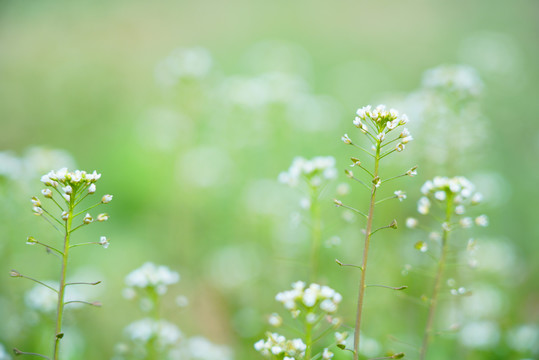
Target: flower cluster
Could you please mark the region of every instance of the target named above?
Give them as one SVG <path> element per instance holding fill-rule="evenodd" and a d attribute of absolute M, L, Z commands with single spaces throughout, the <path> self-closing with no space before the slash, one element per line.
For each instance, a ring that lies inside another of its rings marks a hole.
<path fill-rule="evenodd" d="M 125 329 L 126 336 L 133 341 L 139 343 L 147 343 L 151 340 L 155 340 L 159 347 L 166 347 L 174 344 L 183 337 L 183 335 L 179 328 L 175 325 L 162 319 L 157 320 L 150 318 L 144 318 L 128 325 Z"/>
<path fill-rule="evenodd" d="M 405 149 L 405 144 L 413 140 L 413 138 L 407 128 L 404 128 L 396 138 L 392 140 L 387 139 L 387 134 L 398 127 L 408 123 L 408 117 L 404 114 L 400 115 L 396 109 L 386 110 L 385 105 L 379 105 L 373 109 L 369 105 L 357 110 L 357 115 L 353 123 L 363 134 L 367 134 L 370 138 L 376 142 L 381 143 L 385 141 L 387 143 L 396 142 L 394 151 L 400 152 Z M 346 133 L 341 139 L 345 144 L 352 144 L 352 141 Z"/>
<path fill-rule="evenodd" d="M 457 215 L 463 215 L 466 211 L 466 207 L 470 205 L 477 205 L 482 201 L 482 197 L 481 193 L 475 191 L 474 185 L 467 179 L 461 176 L 451 178 L 438 176 L 433 179 L 426 181 L 420 190 L 424 196 L 419 199 L 418 204 L 418 212 L 426 216 L 430 211 L 432 204 L 431 200 L 441 202 L 451 200 L 453 208 L 453 212 Z M 468 217 L 464 217 L 459 220 L 459 225 L 465 228 L 471 227 L 475 221 Z M 481 226 L 488 226 L 488 219 L 486 215 L 480 215 L 475 220 L 476 225 Z M 418 223 L 412 218 L 407 221 L 408 227 L 415 227 Z"/>
<path fill-rule="evenodd" d="M 128 298 L 134 297 L 134 288 L 144 289 L 153 288 L 160 295 L 166 294 L 167 286 L 177 283 L 180 279 L 179 273 L 172 271 L 167 267 L 162 265 L 158 266 L 148 261 L 139 268 L 134 270 L 125 277 L 125 282 L 128 287 L 127 291 L 125 293 Z"/>
<path fill-rule="evenodd" d="M 339 304 L 342 300 L 342 296 L 334 290 L 327 286 L 322 286 L 313 282 L 307 288 L 305 282 L 301 281 L 298 281 L 292 284 L 292 290 L 288 290 L 277 294 L 275 299 L 283 304 L 286 309 L 290 310 L 294 317 L 298 316 L 301 308 L 307 309 L 307 318 L 318 307 L 325 313 L 330 314 L 336 312 Z"/>
<path fill-rule="evenodd" d="M 475 69 L 466 65 L 442 65 L 425 72 L 422 81 L 422 86 L 429 89 L 442 90 L 455 95 L 459 98 L 463 99 L 476 97 L 480 95 L 484 85 Z"/>
<path fill-rule="evenodd" d="M 334 157 L 330 156 L 319 156 L 309 160 L 302 157 L 295 157 L 287 172 L 281 172 L 278 178 L 279 182 L 287 184 L 292 187 L 294 187 L 298 185 L 301 178 L 305 179 L 309 185 L 316 187 L 321 186 L 325 180 L 331 180 L 336 178 L 337 174 Z"/>
<path fill-rule="evenodd" d="M 283 336 L 276 333 L 267 333 L 267 339 L 266 341 L 262 339 L 255 343 L 254 348 L 266 357 L 275 357 L 279 359 L 288 360 L 303 359 L 306 346 L 302 340 L 298 338 L 299 339 L 288 340 Z"/>

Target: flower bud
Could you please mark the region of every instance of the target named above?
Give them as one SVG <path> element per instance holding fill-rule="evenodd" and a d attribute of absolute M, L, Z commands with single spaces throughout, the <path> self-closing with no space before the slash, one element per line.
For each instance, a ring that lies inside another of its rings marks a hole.
<path fill-rule="evenodd" d="M 31 198 L 31 203 L 32 201 L 33 206 L 37 207 L 41 207 L 42 204 L 41 204 L 40 200 L 36 197 L 35 196 Z"/>
<path fill-rule="evenodd" d="M 85 224 L 89 224 L 93 222 L 94 220 L 92 216 L 88 213 L 87 213 L 83 219 L 83 223 Z"/>
<path fill-rule="evenodd" d="M 22 276 L 18 271 L 14 270 L 10 270 L 9 273 L 10 276 L 13 277 L 22 277 Z"/>
<path fill-rule="evenodd" d="M 102 201 L 100 201 L 104 204 L 110 203 L 113 197 L 113 195 L 111 195 L 107 194 L 102 197 Z"/>
<path fill-rule="evenodd" d="M 107 221 L 109 219 L 109 215 L 105 213 L 104 213 L 97 215 L 97 221 L 102 222 Z"/>
<path fill-rule="evenodd" d="M 344 206 L 343 205 L 342 201 L 338 200 L 339 199 L 334 199 L 334 204 L 338 207 Z"/>
<path fill-rule="evenodd" d="M 33 210 L 34 214 L 38 216 L 42 215 L 44 212 L 42 208 L 37 206 L 34 206 L 32 210 Z"/>
<path fill-rule="evenodd" d="M 67 221 L 69 218 L 69 213 L 67 211 L 63 211 L 65 212 L 62 212 L 61 217 L 64 221 Z"/>
<path fill-rule="evenodd" d="M 41 190 L 41 193 L 47 198 L 51 198 L 53 197 L 52 192 L 50 189 L 45 189 Z"/>
<path fill-rule="evenodd" d="M 348 135 L 346 134 L 344 134 L 341 138 L 342 141 L 346 144 L 352 144 L 352 142 Z"/>
<path fill-rule="evenodd" d="M 34 237 L 30 236 L 28 236 L 27 239 L 26 244 L 30 245 L 34 245 L 38 243 L 37 242 Z"/>
<path fill-rule="evenodd" d="M 91 194 L 95 193 L 96 189 L 96 186 L 93 182 L 88 188 L 88 193 Z"/>

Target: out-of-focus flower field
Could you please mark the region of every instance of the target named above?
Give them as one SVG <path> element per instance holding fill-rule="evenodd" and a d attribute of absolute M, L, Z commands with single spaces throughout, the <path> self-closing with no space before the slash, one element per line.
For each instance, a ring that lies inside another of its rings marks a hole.
<path fill-rule="evenodd" d="M 111 219 L 74 234 L 82 242 L 107 237 L 110 247 L 95 246 L 71 253 L 68 278 L 101 283 L 69 295 L 104 304 L 101 308 L 74 306 L 66 311 L 62 359 L 125 359 L 145 328 L 144 302 L 132 301 L 140 279 L 133 270 L 156 271 L 148 262 L 165 266 L 166 287 L 162 288 L 161 313 L 171 343 L 182 343 L 170 359 L 264 359 L 254 346 L 279 320 L 272 314 L 285 312 L 276 295 L 300 280 L 309 281 L 311 242 L 309 187 L 284 173 L 296 158 L 333 157 L 322 161 L 324 187 L 320 190 L 321 242 L 317 281 L 342 295 L 338 311 L 344 331 L 353 332 L 359 271 L 334 262 L 360 264 L 365 220 L 349 209 L 335 207 L 334 199 L 366 211 L 370 194 L 345 174 L 351 159 L 364 154 L 340 140 L 344 133 L 361 143 L 364 139 L 353 123 L 358 107 L 383 104 L 407 114 L 413 141 L 387 159 L 383 176 L 397 175 L 418 164 L 417 176 L 395 179 L 391 185 L 407 194 L 379 205 L 374 220 L 381 226 L 396 218 L 399 229 L 382 232 L 372 239 L 368 283 L 409 287 L 401 292 L 372 287 L 365 296 L 362 357 L 382 357 L 389 351 L 403 351 L 408 359 L 417 359 L 427 318 L 426 298 L 432 291 L 439 234 L 407 228 L 410 216 L 433 228 L 417 210 L 423 183 L 435 176 L 466 176 L 482 194 L 481 204 L 452 236 L 453 251 L 440 295 L 436 334 L 428 360 L 539 359 L 539 228 L 537 224 L 539 131 L 538 122 L 539 41 L 538 2 L 519 0 L 510 2 L 474 1 L 251 1 L 80 1 L 50 0 L 31 2 L 6 0 L 0 3 L 0 359 L 11 359 L 13 347 L 50 354 L 56 299 L 28 280 L 9 278 L 11 268 L 44 281 L 58 281 L 59 259 L 26 242 L 28 235 L 52 244 L 61 244 L 53 228 L 32 213 L 31 196 L 42 196 L 41 175 L 63 168 L 101 172 L 97 193 L 115 197 L 105 210 Z M 349 359 L 351 354 L 333 347 L 334 359 Z M 381 189 L 382 197 L 394 195 L 391 189 Z"/>

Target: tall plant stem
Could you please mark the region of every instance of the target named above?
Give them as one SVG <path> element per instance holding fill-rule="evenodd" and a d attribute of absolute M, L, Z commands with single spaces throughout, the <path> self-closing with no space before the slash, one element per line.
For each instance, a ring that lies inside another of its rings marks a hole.
<path fill-rule="evenodd" d="M 420 360 L 425 360 L 428 347 L 431 340 L 434 321 L 438 299 L 444 271 L 446 263 L 446 259 L 448 250 L 448 245 L 449 231 L 444 228 L 442 237 L 441 252 L 432 295 L 430 302 L 428 316 L 420 353 Z M 450 223 L 453 207 L 453 198 L 450 192 L 448 194 L 445 221 L 448 225 Z"/>
<path fill-rule="evenodd" d="M 317 277 L 318 271 L 318 260 L 321 243 L 321 226 L 320 205 L 318 199 L 318 193 L 316 189 L 311 189 L 312 193 L 311 200 L 311 220 L 312 224 L 311 233 L 312 240 L 311 249 L 311 257 L 310 278 L 311 282 L 315 282 Z"/>
<path fill-rule="evenodd" d="M 307 321 L 306 320 L 305 335 L 306 347 L 304 360 L 311 360 L 312 346 L 313 342 L 312 337 L 313 324 L 307 323 Z"/>
<path fill-rule="evenodd" d="M 366 282 L 365 284 L 367 266 L 368 254 L 372 228 L 372 223 L 374 214 L 376 191 L 376 187 L 374 182 L 371 189 L 371 196 L 365 236 L 361 276 L 359 286 L 358 300 L 357 307 L 356 319 L 354 337 L 354 360 L 358 360 L 359 358 L 360 332 L 364 295 L 366 287 Z M 378 141 L 376 148 L 376 152 L 374 160 L 374 166 L 373 179 L 378 176 L 380 157 L 380 144 Z"/>
<path fill-rule="evenodd" d="M 61 273 L 58 295 L 57 311 L 55 331 L 55 335 L 53 355 L 53 360 L 58 360 L 59 352 L 59 344 L 62 337 L 61 332 L 64 307 L 64 302 L 66 282 L 66 275 L 68 260 L 69 247 L 74 205 L 75 196 L 72 194 L 69 205 L 69 216 L 65 226 L 64 249 L 63 249 Z"/>

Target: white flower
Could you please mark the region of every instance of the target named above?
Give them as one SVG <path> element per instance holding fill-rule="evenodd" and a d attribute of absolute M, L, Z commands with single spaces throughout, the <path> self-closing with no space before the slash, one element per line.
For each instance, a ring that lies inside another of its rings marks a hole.
<path fill-rule="evenodd" d="M 32 209 L 35 215 L 39 215 L 38 216 L 43 214 L 44 212 L 44 210 L 40 207 L 36 206 L 35 205 Z"/>
<path fill-rule="evenodd" d="M 404 143 L 400 142 L 396 145 L 396 147 L 395 148 L 397 152 L 402 152 L 405 148 L 405 147 Z"/>
<path fill-rule="evenodd" d="M 73 190 L 72 187 L 69 185 L 65 186 L 67 187 L 62 188 L 62 189 L 65 193 L 66 194 L 70 195 L 70 193 L 71 195 Z"/>
<path fill-rule="evenodd" d="M 417 167 L 414 167 L 412 168 L 405 173 L 409 176 L 412 177 L 417 175 Z"/>
<path fill-rule="evenodd" d="M 50 189 L 42 189 L 41 192 L 46 198 L 51 198 L 53 197 L 52 192 Z"/>
<path fill-rule="evenodd" d="M 406 227 L 411 228 L 415 228 L 418 224 L 418 220 L 410 217 L 406 219 Z"/>
<path fill-rule="evenodd" d="M 88 213 L 87 213 L 83 219 L 83 223 L 85 224 L 89 224 L 93 222 L 94 220 L 92 216 Z"/>
<path fill-rule="evenodd" d="M 93 182 L 88 188 L 88 193 L 91 194 L 95 193 L 96 189 L 96 186 Z"/>
<path fill-rule="evenodd" d="M 103 248 L 107 249 L 109 245 L 109 241 L 105 236 L 101 236 L 100 239 L 99 244 L 103 246 Z"/>
<path fill-rule="evenodd" d="M 322 354 L 322 359 L 327 360 L 332 359 L 334 355 L 328 348 L 324 348 L 324 350 Z"/>
<path fill-rule="evenodd" d="M 455 207 L 455 214 L 460 215 L 464 214 L 465 212 L 465 207 L 463 205 L 459 205 Z"/>
<path fill-rule="evenodd" d="M 395 196 L 399 199 L 398 200 L 402 202 L 407 197 L 405 193 L 406 192 L 400 191 L 402 190 L 398 190 L 394 192 Z"/>
<path fill-rule="evenodd" d="M 180 280 L 180 276 L 177 272 L 171 271 L 167 266 L 157 266 L 151 262 L 147 262 L 139 268 L 133 271 L 126 276 L 125 281 L 126 285 L 130 287 L 136 287 L 141 288 L 152 287 L 156 288 L 159 286 L 168 286 L 176 283 Z"/>
<path fill-rule="evenodd" d="M 278 327 L 282 325 L 283 321 L 282 318 L 276 313 L 274 313 L 270 315 L 268 319 L 269 324 L 275 327 Z"/>
<path fill-rule="evenodd" d="M 105 204 L 110 203 L 112 201 L 113 195 L 111 195 L 107 194 L 102 197 L 102 203 Z"/>
<path fill-rule="evenodd" d="M 383 141 L 385 137 L 385 133 L 383 132 L 379 133 L 377 136 L 376 134 L 376 137 L 380 143 L 381 142 Z"/>
<path fill-rule="evenodd" d="M 484 227 L 488 226 L 489 222 L 488 217 L 485 215 L 481 215 L 477 217 L 476 216 L 475 221 L 476 225 Z"/>
<path fill-rule="evenodd" d="M 423 215 L 427 215 L 429 213 L 431 204 L 430 203 L 429 199 L 426 197 L 421 197 L 418 202 L 418 207 L 417 209 L 419 213 Z"/>
<path fill-rule="evenodd" d="M 444 201 L 446 198 L 446 192 L 444 191 L 436 191 L 434 194 L 435 199 L 439 200 L 440 201 Z"/>
<path fill-rule="evenodd" d="M 97 215 L 97 221 L 102 222 L 107 221 L 109 219 L 109 215 L 105 213 L 104 213 Z"/>
<path fill-rule="evenodd" d="M 351 140 L 347 134 L 344 134 L 341 138 L 342 141 L 346 144 L 351 144 L 352 142 Z"/>
<path fill-rule="evenodd" d="M 68 202 L 70 202 L 70 195 L 66 194 L 62 194 L 63 198 Z"/>
<path fill-rule="evenodd" d="M 483 197 L 481 193 L 476 193 L 472 195 L 471 201 L 472 205 L 475 205 L 481 203 L 483 199 Z"/>
<path fill-rule="evenodd" d="M 69 218 L 69 213 L 67 211 L 63 211 L 61 215 L 61 218 L 65 221 L 67 221 Z"/>

